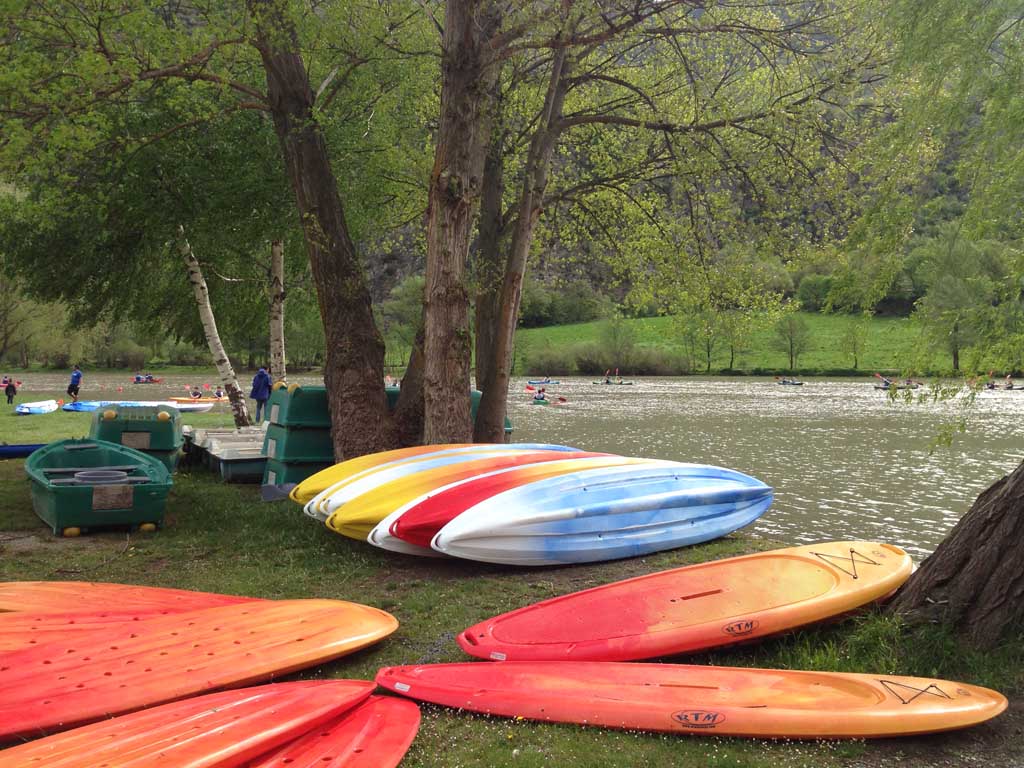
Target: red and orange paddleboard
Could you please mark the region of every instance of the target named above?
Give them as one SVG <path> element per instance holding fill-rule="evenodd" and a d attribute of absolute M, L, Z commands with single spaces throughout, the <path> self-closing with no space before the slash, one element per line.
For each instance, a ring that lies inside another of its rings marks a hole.
<path fill-rule="evenodd" d="M 666 664 L 599 662 L 507 662 L 492 664 L 470 663 L 381 668 L 376 681 L 386 688 L 419 700 L 486 714 L 601 727 L 694 734 L 779 738 L 867 738 L 900 736 L 961 728 L 981 723 L 1001 713 L 1008 706 L 1005 698 L 995 691 L 961 683 L 900 676 L 732 668 Z"/>
<path fill-rule="evenodd" d="M 95 582 L 63 581 L 15 581 L 0 583 L 0 612 L 23 611 L 38 613 L 105 612 L 110 613 L 166 613 L 186 611 L 250 601 L 252 598 L 175 589 Z"/>
<path fill-rule="evenodd" d="M 272 753 L 248 764 L 245 768 L 393 768 L 399 764 L 416 735 L 420 720 L 419 708 L 412 701 L 384 696 L 371 696 L 368 700 L 327 724 L 320 726 Z"/>
<path fill-rule="evenodd" d="M 129 622 L 0 654 L 0 740 L 60 730 L 102 718 L 229 686 L 233 687 L 266 680 L 345 655 L 372 644 L 392 633 L 399 624 L 389 613 L 358 604 L 324 600 L 295 600 L 291 601 L 256 601 Z"/>
<path fill-rule="evenodd" d="M 368 697 L 375 686 L 367 681 L 332 680 L 286 683 L 214 693 L 113 718 L 0 751 L 0 768 L 116 768 L 151 768 L 158 765 L 179 768 L 230 768 L 247 764 L 250 760 L 329 722 Z"/>
<path fill-rule="evenodd" d="M 910 556 L 896 546 L 861 541 L 846 541 L 795 547 L 705 563 L 638 577 L 547 600 L 489 619 L 462 631 L 456 641 L 470 655 L 497 661 L 558 660 L 626 661 L 685 653 L 771 635 L 842 614 L 889 595 L 909 577 L 913 566 Z"/>

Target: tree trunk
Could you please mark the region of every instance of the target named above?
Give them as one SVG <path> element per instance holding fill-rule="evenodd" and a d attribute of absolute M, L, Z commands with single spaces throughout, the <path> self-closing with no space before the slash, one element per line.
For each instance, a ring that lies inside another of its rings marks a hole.
<path fill-rule="evenodd" d="M 285 300 L 283 247 L 280 240 L 274 240 L 271 244 L 270 283 L 270 321 L 269 336 L 271 373 L 273 381 L 287 381 L 284 327 L 284 308 Z"/>
<path fill-rule="evenodd" d="M 890 605 L 890 610 L 903 616 L 913 623 L 936 622 L 951 626 L 979 647 L 988 648 L 998 643 L 1006 631 L 1024 621 L 1024 512 L 1024 463 L 1007 476 L 1002 478 L 982 493 L 969 510 L 934 552 L 911 577 Z"/>
<path fill-rule="evenodd" d="M 423 350 L 424 334 L 421 326 L 415 338 L 407 368 L 401 380 L 399 397 L 394 410 L 394 417 L 398 427 L 401 445 L 406 446 L 423 444 L 424 409 L 424 392 L 423 383 L 424 355 Z"/>
<path fill-rule="evenodd" d="M 528 151 L 515 225 L 506 266 L 494 332 L 494 373 L 483 393 L 476 420 L 476 435 L 479 440 L 489 442 L 504 442 L 504 423 L 507 407 L 508 388 L 512 370 L 514 339 L 521 299 L 523 281 L 534 232 L 542 210 L 551 158 L 559 135 L 557 124 L 561 116 L 571 68 L 565 47 L 555 50 L 544 109 Z"/>
<path fill-rule="evenodd" d="M 245 397 L 240 388 L 235 372 L 221 341 L 209 296 L 208 288 L 199 264 L 187 239 L 183 226 L 179 225 L 179 251 L 186 262 L 189 282 L 192 286 L 206 340 L 215 365 L 228 397 L 236 427 L 243 427 L 251 425 Z"/>
<path fill-rule="evenodd" d="M 340 460 L 398 446 L 398 432 L 388 411 L 383 385 L 384 343 L 374 320 L 367 281 L 348 232 L 338 186 L 330 164 L 323 132 L 313 113 L 314 97 L 299 50 L 297 35 L 285 0 L 249 0 L 248 5 L 257 27 L 257 44 L 266 74 L 268 98 L 285 165 L 296 199 L 325 333 L 325 379 L 331 416 L 335 457 Z"/>
<path fill-rule="evenodd" d="M 493 390 L 496 367 L 495 345 L 503 278 L 505 229 L 503 211 L 504 185 L 504 129 L 496 125 L 493 129 L 484 165 L 477 255 L 474 273 L 476 291 L 475 304 L 475 356 L 476 386 L 485 396 Z M 494 442 L 493 430 L 482 429 L 485 419 L 480 419 L 479 414 L 474 426 L 474 442 Z M 501 104 L 495 97 L 492 101 L 496 117 L 501 115 Z"/>
<path fill-rule="evenodd" d="M 442 58 L 442 82 L 440 120 L 434 164 L 429 183 L 424 352 L 424 439 L 425 443 L 467 442 L 473 433 L 470 415 L 470 364 L 471 354 L 468 303 L 465 275 L 474 209 L 480 193 L 485 139 L 488 133 L 484 106 L 496 71 L 487 42 L 497 29 L 499 18 L 492 0 L 450 0 L 446 5 Z"/>

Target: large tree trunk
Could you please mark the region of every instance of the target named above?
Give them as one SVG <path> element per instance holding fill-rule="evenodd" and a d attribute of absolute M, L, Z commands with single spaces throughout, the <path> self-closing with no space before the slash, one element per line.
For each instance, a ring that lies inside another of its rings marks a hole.
<path fill-rule="evenodd" d="M 890 610 L 902 615 L 912 622 L 935 622 L 951 626 L 980 647 L 991 647 L 999 641 L 1007 630 L 1024 620 L 1024 516 L 1024 463 L 982 493 L 969 510 L 935 551 L 911 577 L 890 605 Z"/>
<path fill-rule="evenodd" d="M 474 264 L 475 302 L 475 367 L 477 388 L 485 394 L 493 389 L 496 365 L 495 352 L 495 335 L 497 327 L 503 278 L 505 233 L 503 207 L 504 189 L 504 129 L 497 125 L 492 128 L 492 134 L 484 164 L 477 256 Z M 481 429 L 482 421 L 478 418 L 474 426 L 474 442 L 488 442 L 493 433 Z M 501 106 L 496 97 L 493 101 L 496 116 L 501 115 Z"/>
<path fill-rule="evenodd" d="M 285 299 L 283 246 L 281 240 L 274 240 L 271 244 L 270 279 L 270 321 L 269 336 L 271 373 L 273 381 L 287 381 L 285 346 L 284 323 L 284 309 Z"/>
<path fill-rule="evenodd" d="M 424 355 L 423 349 L 424 335 L 422 328 L 416 334 L 406 371 L 401 379 L 399 397 L 394 410 L 394 417 L 398 426 L 401 444 L 404 446 L 419 445 L 423 443 L 424 410 L 424 389 L 423 385 Z"/>
<path fill-rule="evenodd" d="M 535 229 L 541 213 L 551 159 L 558 136 L 558 122 L 561 116 L 571 68 L 565 47 L 555 50 L 544 109 L 529 148 L 515 223 L 493 333 L 493 374 L 488 377 L 476 418 L 476 437 L 483 442 L 504 442 L 504 423 L 507 407 L 507 397 L 513 362 L 513 346 L 525 271 Z"/>
<path fill-rule="evenodd" d="M 335 456 L 339 460 L 398 446 L 398 432 L 388 412 L 383 385 L 384 343 L 374 320 L 367 281 L 347 229 L 341 199 L 328 156 L 324 136 L 313 112 L 314 97 L 299 50 L 297 37 L 285 0 L 248 0 L 257 28 L 257 44 L 266 74 L 268 98 L 285 165 L 295 195 L 317 292 L 326 341 L 325 371 Z"/>
<path fill-rule="evenodd" d="M 450 0 L 446 5 L 442 58 L 442 82 L 440 120 L 434 164 L 429 184 L 426 281 L 425 292 L 424 393 L 424 439 L 425 443 L 467 442 L 473 433 L 470 412 L 470 368 L 471 350 L 468 302 L 465 273 L 475 205 L 480 194 L 484 143 L 489 132 L 484 107 L 497 67 L 491 60 L 491 50 L 487 43 L 497 29 L 499 20 L 493 0 Z"/>
<path fill-rule="evenodd" d="M 229 399 L 236 427 L 250 426 L 250 420 L 244 395 L 239 386 L 235 372 L 221 341 L 209 296 L 208 288 L 200 267 L 185 233 L 183 226 L 179 225 L 179 251 L 186 262 L 189 282 L 192 286 L 206 340 L 214 363 Z"/>

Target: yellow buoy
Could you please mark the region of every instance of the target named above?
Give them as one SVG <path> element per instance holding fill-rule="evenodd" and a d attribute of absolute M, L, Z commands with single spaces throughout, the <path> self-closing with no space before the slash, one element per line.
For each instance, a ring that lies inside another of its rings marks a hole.
<path fill-rule="evenodd" d="M 294 393 L 298 388 L 299 390 L 300 386 L 298 383 L 292 383 L 287 386 L 288 392 L 290 393 Z"/>
<path fill-rule="evenodd" d="M 165 411 L 160 411 L 157 415 L 158 421 L 167 421 L 171 418 L 169 413 Z"/>
<path fill-rule="evenodd" d="M 156 531 L 157 527 L 155 523 L 144 523 L 139 525 L 139 530 L 143 532 L 151 532 Z"/>
<path fill-rule="evenodd" d="M 81 529 L 78 527 L 68 527 L 63 529 L 62 533 L 64 537 L 78 537 L 81 533 Z"/>
<path fill-rule="evenodd" d="M 109 410 L 104 411 L 103 416 L 104 420 L 111 420 L 115 419 L 117 415 L 116 411 L 108 409 Z"/>

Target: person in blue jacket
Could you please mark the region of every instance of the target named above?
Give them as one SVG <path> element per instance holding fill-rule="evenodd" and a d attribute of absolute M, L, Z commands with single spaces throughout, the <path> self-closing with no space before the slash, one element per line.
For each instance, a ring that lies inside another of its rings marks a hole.
<path fill-rule="evenodd" d="M 71 373 L 69 386 L 66 391 L 68 395 L 72 398 L 72 402 L 77 402 L 80 389 L 80 386 L 83 375 L 79 365 L 75 364 Z"/>
<path fill-rule="evenodd" d="M 262 420 L 263 413 L 271 391 L 272 381 L 270 375 L 264 367 L 260 367 L 253 380 L 250 396 L 256 403 L 256 407 L 255 420 L 259 424 Z"/>

